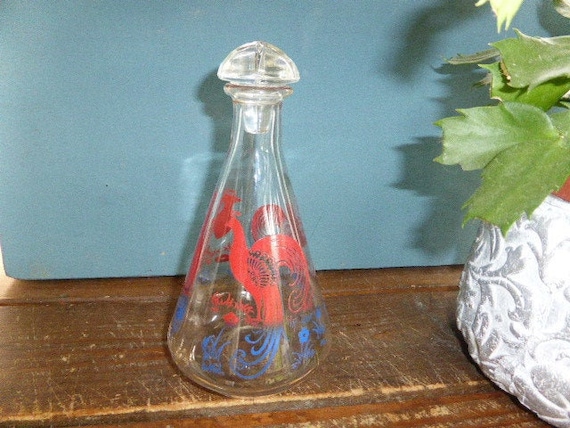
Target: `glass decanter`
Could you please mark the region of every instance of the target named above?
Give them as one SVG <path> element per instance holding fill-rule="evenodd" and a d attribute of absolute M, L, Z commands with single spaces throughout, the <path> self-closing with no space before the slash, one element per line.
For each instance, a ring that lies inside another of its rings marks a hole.
<path fill-rule="evenodd" d="M 310 373 L 323 360 L 330 346 L 328 315 L 316 279 L 296 203 L 282 158 L 280 125 L 282 101 L 293 92 L 288 85 L 299 80 L 298 68 L 289 57 L 275 46 L 264 42 L 252 42 L 239 47 L 230 53 L 219 67 L 218 77 L 226 82 L 225 91 L 233 100 L 234 111 L 230 148 L 219 178 L 168 333 L 168 345 L 173 359 L 183 373 L 198 384 L 222 394 L 237 397 L 250 397 L 275 393 L 284 390 Z"/>

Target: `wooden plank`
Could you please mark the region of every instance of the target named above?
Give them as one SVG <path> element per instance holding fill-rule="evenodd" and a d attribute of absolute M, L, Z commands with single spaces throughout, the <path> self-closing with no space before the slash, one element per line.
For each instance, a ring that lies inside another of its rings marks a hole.
<path fill-rule="evenodd" d="M 0 305 L 55 301 L 59 302 L 86 301 L 105 301 L 125 299 L 149 299 L 165 301 L 176 297 L 182 287 L 183 277 L 117 278 L 73 280 L 54 280 L 36 281 L 18 280 L 7 277 L 0 272 Z M 445 266 L 441 267 L 400 268 L 327 271 L 318 272 L 317 276 L 325 295 L 357 294 L 396 291 L 419 292 L 433 288 L 455 290 L 459 281 L 461 266 Z"/>
<path fill-rule="evenodd" d="M 356 405 L 319 407 L 312 409 L 298 409 L 287 411 L 263 412 L 251 414 L 244 412 L 236 415 L 220 416 L 205 418 L 191 418 L 165 419 L 158 421 L 141 421 L 116 424 L 119 427 L 162 428 L 166 426 L 203 428 L 210 427 L 257 427 L 264 426 L 345 427 L 371 426 L 376 427 L 425 427 L 480 428 L 515 427 L 519 428 L 546 427 L 547 425 L 532 418 L 523 412 L 511 412 L 509 398 L 500 393 L 468 393 L 461 391 L 459 395 L 448 395 L 436 399 L 432 397 L 412 399 L 406 397 L 400 402 L 381 402 Z"/>
<path fill-rule="evenodd" d="M 182 278 L 163 278 L 40 282 L 5 280 L 0 288 L 0 422 L 9 425 L 51 425 L 108 424 L 130 426 L 240 426 L 287 425 L 350 426 L 357 425 L 465 427 L 538 427 L 547 426 L 486 380 L 468 358 L 454 323 L 456 290 L 460 267 L 321 272 L 319 276 L 331 317 L 334 342 L 330 356 L 317 371 L 300 384 L 282 394 L 249 400 L 230 399 L 205 391 L 183 378 L 171 362 L 165 344 L 166 331 Z"/>

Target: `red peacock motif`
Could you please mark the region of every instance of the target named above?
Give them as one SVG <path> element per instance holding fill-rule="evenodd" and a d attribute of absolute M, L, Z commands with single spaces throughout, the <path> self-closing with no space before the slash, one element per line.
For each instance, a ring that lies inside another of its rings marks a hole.
<path fill-rule="evenodd" d="M 231 232 L 232 237 L 227 256 L 232 274 L 250 294 L 255 304 L 255 312 L 247 321 L 253 325 L 272 326 L 280 325 L 284 322 L 283 292 L 286 288 L 288 292 L 287 303 L 288 309 L 295 314 L 313 309 L 310 274 L 306 257 L 302 246 L 292 233 L 293 226 L 284 210 L 280 206 L 273 204 L 261 206 L 253 215 L 251 225 L 252 245 L 248 246 L 245 230 L 239 219 L 241 213 L 233 207 L 242 200 L 232 191 L 226 191 L 221 198 L 221 207 L 213 222 L 213 230 L 215 237 L 219 239 Z"/>

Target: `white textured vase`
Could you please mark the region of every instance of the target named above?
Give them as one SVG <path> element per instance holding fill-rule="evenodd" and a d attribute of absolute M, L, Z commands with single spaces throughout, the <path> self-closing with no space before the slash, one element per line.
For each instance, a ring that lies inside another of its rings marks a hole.
<path fill-rule="evenodd" d="M 461 279 L 457 317 L 458 326 L 467 342 L 470 354 L 486 375 L 501 388 L 517 397 L 522 404 L 537 413 L 539 417 L 558 427 L 570 427 L 570 203 L 550 195 L 534 213 L 530 219 L 524 217 L 513 226 L 505 238 L 497 227 L 486 223 L 482 224 Z"/>

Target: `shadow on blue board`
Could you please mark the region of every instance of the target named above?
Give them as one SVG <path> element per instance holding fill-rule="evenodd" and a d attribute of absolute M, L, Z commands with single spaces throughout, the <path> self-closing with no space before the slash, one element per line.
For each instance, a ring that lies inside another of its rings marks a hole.
<path fill-rule="evenodd" d="M 405 24 L 401 43 L 397 50 L 397 55 L 394 61 L 390 63 L 390 72 L 399 79 L 406 80 L 413 79 L 415 74 L 428 63 L 428 59 L 434 55 L 433 47 L 436 43 L 437 38 L 454 27 L 461 27 L 464 22 L 489 11 L 476 8 L 472 0 L 440 0 L 427 6 L 417 8 L 415 13 L 410 14 L 410 19 Z"/>
<path fill-rule="evenodd" d="M 409 246 L 420 251 L 429 258 L 457 250 L 456 262 L 462 262 L 466 256 L 475 232 L 475 225 L 469 224 L 466 233 L 460 233 L 464 214 L 461 208 L 480 182 L 480 171 L 466 173 L 458 167 L 443 166 L 433 161 L 441 152 L 440 138 L 432 136 L 422 136 L 414 141 L 396 148 L 402 158 L 401 179 L 392 185 L 396 188 L 415 192 L 419 196 L 428 197 L 431 201 L 410 238 Z M 411 81 L 426 63 L 428 55 L 433 55 L 432 46 L 439 35 L 454 26 L 461 26 L 464 22 L 489 11 L 475 8 L 471 0 L 461 1 L 452 1 L 442 0 L 431 5 L 421 8 L 411 16 L 396 60 L 391 65 L 390 72 L 399 79 Z M 447 65 L 442 57 L 442 65 L 433 72 L 441 76 L 439 81 L 443 89 L 439 92 L 444 95 L 436 100 L 439 106 L 439 118 L 458 114 L 455 109 L 489 104 L 488 89 L 476 88 L 475 84 L 485 76 L 476 66 L 463 66 L 459 67 Z M 431 102 L 422 96 L 418 94 L 418 102 Z"/>
<path fill-rule="evenodd" d="M 210 200 L 218 180 L 221 168 L 227 152 L 230 138 L 233 113 L 232 102 L 230 97 L 226 95 L 223 89 L 225 83 L 217 77 L 217 69 L 206 75 L 197 88 L 195 98 L 203 104 L 203 111 L 211 120 L 212 127 L 211 136 L 211 146 L 210 153 L 198 159 L 190 157 L 186 163 L 187 177 L 184 192 L 200 195 L 197 199 L 198 203 L 194 208 L 194 214 L 188 218 L 192 218 L 178 265 L 178 271 L 185 274 L 188 269 L 209 205 Z M 192 169 L 194 162 L 206 162 L 207 166 L 202 164 L 201 169 L 206 171 L 206 175 L 201 183 L 197 184 L 192 181 L 193 173 Z"/>

